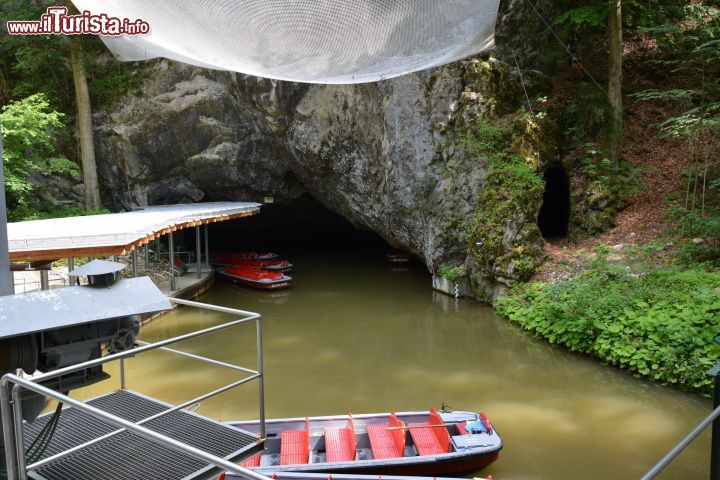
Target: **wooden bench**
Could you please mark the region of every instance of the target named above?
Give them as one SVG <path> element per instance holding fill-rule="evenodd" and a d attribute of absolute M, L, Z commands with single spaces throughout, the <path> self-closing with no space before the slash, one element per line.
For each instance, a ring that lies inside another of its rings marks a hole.
<path fill-rule="evenodd" d="M 450 449 L 450 435 L 441 417 L 434 408 L 431 408 L 428 423 L 420 424 L 412 424 L 408 425 L 410 433 L 419 455 L 423 456 L 449 453 Z"/>
<path fill-rule="evenodd" d="M 368 424 L 367 430 L 371 446 L 371 449 L 374 459 L 382 459 L 399 458 L 404 456 L 405 440 L 406 435 L 404 428 L 404 423 L 397 418 L 395 412 L 392 412 L 388 422 L 380 424 Z"/>
<path fill-rule="evenodd" d="M 325 427 L 325 434 L 326 462 L 333 462 L 354 461 L 356 456 L 356 439 L 352 415 L 350 414 L 346 427 Z"/>
<path fill-rule="evenodd" d="M 281 440 L 280 465 L 306 464 L 309 463 L 310 454 L 309 441 L 309 420 L 306 416 L 305 425 L 305 430 L 293 431 L 290 430 L 281 432 Z"/>

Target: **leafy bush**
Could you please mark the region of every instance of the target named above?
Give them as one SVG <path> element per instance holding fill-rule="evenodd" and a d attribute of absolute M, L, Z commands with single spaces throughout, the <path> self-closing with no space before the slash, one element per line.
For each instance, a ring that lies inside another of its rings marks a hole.
<path fill-rule="evenodd" d="M 496 303 L 498 311 L 526 329 L 532 331 L 554 343 L 564 345 L 572 350 L 592 354 L 609 363 L 638 375 L 688 390 L 710 394 L 712 381 L 705 372 L 720 360 L 720 347 L 712 341 L 720 331 L 720 274 L 699 269 L 682 270 L 675 267 L 631 267 L 607 263 L 601 254 L 584 274 L 574 279 L 553 284 L 535 282 L 517 287 L 510 296 L 499 299 Z"/>
<path fill-rule="evenodd" d="M 55 156 L 55 142 L 57 137 L 64 135 L 63 114 L 53 110 L 43 94 L 36 94 L 16 102 L 12 102 L 2 108 L 0 119 L 2 123 L 3 153 L 5 172 L 5 186 L 10 220 L 17 220 L 17 212 L 29 209 L 27 195 L 34 189 L 34 185 L 30 182 L 29 177 L 36 173 L 53 174 L 72 173 L 79 170 L 76 164 L 66 158 Z"/>
<path fill-rule="evenodd" d="M 455 266 L 443 265 L 440 269 L 440 275 L 447 280 L 451 282 L 455 282 L 467 274 L 465 267 L 461 266 Z"/>

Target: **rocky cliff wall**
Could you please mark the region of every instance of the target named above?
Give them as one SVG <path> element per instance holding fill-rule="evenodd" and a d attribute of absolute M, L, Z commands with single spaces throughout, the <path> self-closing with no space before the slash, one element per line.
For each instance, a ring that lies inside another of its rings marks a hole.
<path fill-rule="evenodd" d="M 99 173 L 105 205 L 117 210 L 150 204 L 222 200 L 256 200 L 271 194 L 278 201 L 291 201 L 306 192 L 360 228 L 374 230 L 392 245 L 410 252 L 425 262 L 431 272 L 467 283 L 473 296 L 490 300 L 515 281 L 525 279 L 540 262 L 542 242 L 535 223 L 542 198 L 533 182 L 506 180 L 505 163 L 526 165 L 528 175 L 539 175 L 557 154 L 547 122 L 540 124 L 519 111 L 525 101 L 516 69 L 497 59 L 477 58 L 372 84 L 334 86 L 295 84 L 197 68 L 161 60 L 145 66 L 150 70 L 141 90 L 100 109 L 94 118 Z M 499 38 L 506 38 L 497 53 L 502 59 L 524 45 L 507 32 L 523 21 L 527 8 L 513 7 L 513 0 L 505 2 L 499 20 Z M 497 239 L 491 250 L 483 243 L 486 233 Z M 528 75 L 533 89 L 539 75 Z"/>

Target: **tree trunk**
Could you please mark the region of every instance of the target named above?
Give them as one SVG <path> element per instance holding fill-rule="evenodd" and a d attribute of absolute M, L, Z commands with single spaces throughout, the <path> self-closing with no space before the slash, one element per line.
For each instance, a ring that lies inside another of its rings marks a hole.
<path fill-rule="evenodd" d="M 82 52 L 81 38 L 76 35 L 69 35 L 68 38 L 70 46 L 71 60 L 75 91 L 78 121 L 78 127 L 79 147 L 83 174 L 85 197 L 85 209 L 90 210 L 101 208 L 93 139 L 91 106 Z M 66 0 L 66 5 L 70 13 L 74 11 L 74 7 Z"/>
<path fill-rule="evenodd" d="M 609 158 L 614 171 L 617 170 L 622 140 L 623 130 L 622 74 L 623 48 L 622 0 L 609 0 L 609 19 L 608 23 L 609 47 L 609 69 L 608 92 L 612 109 L 612 119 Z"/>

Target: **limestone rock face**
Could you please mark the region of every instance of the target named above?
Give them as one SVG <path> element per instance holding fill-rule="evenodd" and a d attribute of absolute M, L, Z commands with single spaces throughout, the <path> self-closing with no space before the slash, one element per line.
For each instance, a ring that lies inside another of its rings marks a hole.
<path fill-rule="evenodd" d="M 439 275 L 443 269 L 457 267 L 476 283 L 490 282 L 477 289 L 479 296 L 490 300 L 496 293 L 496 280 L 504 286 L 522 279 L 515 251 L 532 252 L 530 260 L 522 256 L 523 273 L 540 258 L 541 242 L 533 216 L 541 205 L 532 205 L 508 221 L 506 240 L 497 255 L 506 259 L 495 264 L 486 257 L 482 264 L 469 260 L 472 255 L 468 225 L 479 212 L 494 206 L 479 203 L 489 169 L 488 156 L 456 144 L 458 129 L 468 130 L 482 117 L 492 122 L 518 111 L 525 101 L 515 67 L 508 66 L 512 48 L 497 48 L 503 61 L 474 59 L 377 83 L 341 86 L 296 84 L 196 68 L 163 60 L 148 64 L 149 72 L 140 92 L 131 93 L 96 112 L 94 119 L 96 150 L 104 204 L 115 211 L 148 204 L 224 200 L 258 200 L 272 194 L 276 201 L 291 201 L 307 193 L 360 228 L 376 231 L 393 246 L 406 250 L 424 261 L 430 271 Z M 514 0 L 508 0 L 499 19 L 498 34 L 509 46 L 519 23 L 525 22 L 525 9 L 513 11 Z M 502 148 L 511 149 L 518 139 L 512 137 Z M 545 163 L 535 158 L 533 168 L 538 172 Z"/>

